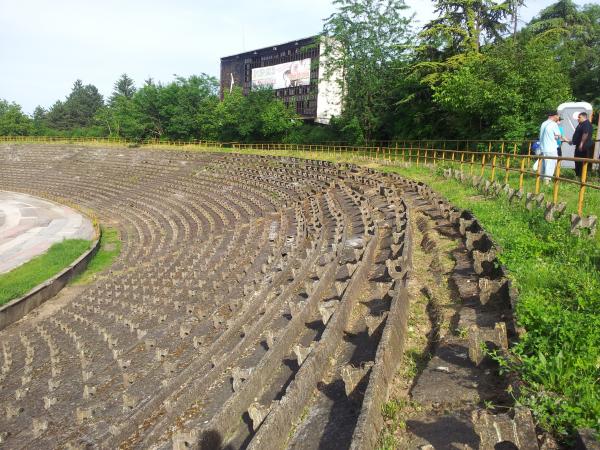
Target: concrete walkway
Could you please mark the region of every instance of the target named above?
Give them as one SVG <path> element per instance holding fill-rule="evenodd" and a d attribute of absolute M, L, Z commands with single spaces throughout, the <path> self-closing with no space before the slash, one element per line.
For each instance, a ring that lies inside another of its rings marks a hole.
<path fill-rule="evenodd" d="M 7 272 L 48 250 L 51 245 L 66 239 L 94 239 L 94 230 L 91 221 L 71 208 L 24 194 L 4 191 L 0 191 L 0 274 Z"/>

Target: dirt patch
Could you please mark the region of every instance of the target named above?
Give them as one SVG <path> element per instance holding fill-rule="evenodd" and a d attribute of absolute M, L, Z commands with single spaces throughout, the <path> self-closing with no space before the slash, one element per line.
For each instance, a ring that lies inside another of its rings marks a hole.
<path fill-rule="evenodd" d="M 417 380 L 431 359 L 438 344 L 447 334 L 453 332 L 452 327 L 453 319 L 460 304 L 458 297 L 450 286 L 450 276 L 455 266 L 453 254 L 457 244 L 443 232 L 437 230 L 437 224 L 422 213 L 415 211 L 412 222 L 414 244 L 413 249 L 413 269 L 408 288 L 411 301 L 407 339 L 401 367 L 394 380 L 390 392 L 390 400 L 384 407 L 387 428 L 384 434 L 382 448 L 396 448 L 402 440 L 406 429 L 406 421 L 413 416 L 423 414 L 427 408 L 412 399 L 410 393 Z"/>

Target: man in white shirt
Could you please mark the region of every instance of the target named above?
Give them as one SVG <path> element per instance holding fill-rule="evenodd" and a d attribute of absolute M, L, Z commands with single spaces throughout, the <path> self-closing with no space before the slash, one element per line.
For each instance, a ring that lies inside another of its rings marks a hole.
<path fill-rule="evenodd" d="M 540 140 L 541 155 L 557 157 L 557 147 L 556 142 L 558 138 L 566 140 L 561 134 L 558 124 L 559 119 L 560 121 L 559 115 L 556 111 L 548 112 L 548 119 L 541 124 L 539 142 Z M 556 160 L 552 159 L 543 159 L 542 164 L 541 173 L 546 184 L 550 183 L 550 179 L 554 174 L 556 167 Z"/>

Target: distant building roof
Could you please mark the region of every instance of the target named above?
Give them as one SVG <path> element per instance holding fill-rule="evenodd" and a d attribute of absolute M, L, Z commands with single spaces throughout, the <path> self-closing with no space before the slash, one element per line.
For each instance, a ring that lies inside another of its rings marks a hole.
<path fill-rule="evenodd" d="M 253 54 L 261 52 L 267 50 L 273 50 L 280 46 L 288 45 L 292 43 L 298 43 L 304 41 L 308 41 L 313 40 L 320 35 L 315 35 L 307 37 L 298 39 L 291 40 L 283 43 L 268 46 L 261 48 L 245 51 L 240 53 L 227 56 L 221 57 L 221 61 L 226 59 L 239 57 L 248 54 Z"/>

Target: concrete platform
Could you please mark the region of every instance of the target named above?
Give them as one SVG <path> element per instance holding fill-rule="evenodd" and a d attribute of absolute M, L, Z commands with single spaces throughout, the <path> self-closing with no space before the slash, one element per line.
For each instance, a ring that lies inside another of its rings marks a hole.
<path fill-rule="evenodd" d="M 34 257 L 47 251 L 50 246 L 65 239 L 83 239 L 92 240 L 94 236 L 94 230 L 91 221 L 71 208 L 28 195 L 14 192 L 0 191 L 0 274 L 7 272 L 30 260 Z"/>

